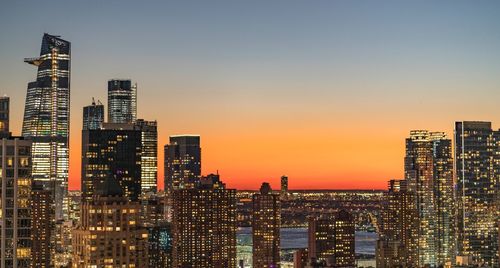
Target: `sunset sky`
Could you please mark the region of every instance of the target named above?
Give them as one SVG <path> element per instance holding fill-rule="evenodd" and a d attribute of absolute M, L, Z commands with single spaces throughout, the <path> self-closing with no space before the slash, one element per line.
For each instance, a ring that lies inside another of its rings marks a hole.
<path fill-rule="evenodd" d="M 58 35 L 72 43 L 70 167 L 70 189 L 80 188 L 82 108 L 95 97 L 107 105 L 107 80 L 113 78 L 129 78 L 138 83 L 138 118 L 159 121 L 159 186 L 163 189 L 163 146 L 173 134 L 200 134 L 202 142 L 202 172 L 206 174 L 218 171 L 229 186 L 241 189 L 254 189 L 267 180 L 278 189 L 280 175 L 288 175 L 291 189 L 384 189 L 388 180 L 403 177 L 404 139 L 413 128 L 446 131 L 451 137 L 455 120 L 489 120 L 497 129 L 500 124 L 500 1 L 321 1 L 10 1 L 0 4 L 0 94 L 11 96 L 11 131 L 20 135 L 27 83 L 35 79 L 37 69 L 23 62 L 23 58 L 38 56 L 43 32 Z"/>

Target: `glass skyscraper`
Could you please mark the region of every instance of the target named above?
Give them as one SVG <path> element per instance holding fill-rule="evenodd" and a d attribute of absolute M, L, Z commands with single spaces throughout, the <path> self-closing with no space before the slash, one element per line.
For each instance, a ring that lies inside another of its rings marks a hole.
<path fill-rule="evenodd" d="M 169 191 L 191 187 L 201 176 L 201 160 L 200 135 L 175 135 L 170 137 L 170 144 L 165 145 L 164 149 L 165 159 L 164 158 L 165 163 L 164 167 L 165 171 L 165 191 Z"/>
<path fill-rule="evenodd" d="M 136 122 L 136 126 L 140 129 L 141 133 L 141 189 L 143 192 L 147 192 L 151 191 L 156 192 L 157 188 L 157 169 L 158 159 L 157 154 L 158 144 L 157 121 L 147 121 L 139 118 Z"/>
<path fill-rule="evenodd" d="M 98 99 L 97 104 L 93 98 L 92 103 L 92 104 L 83 108 L 83 130 L 88 130 L 99 129 L 102 125 L 104 121 L 104 106 Z"/>
<path fill-rule="evenodd" d="M 132 84 L 131 80 L 124 80 L 114 79 L 108 81 L 108 123 L 134 123 L 137 118 L 137 84 Z"/>
<path fill-rule="evenodd" d="M 499 213 L 498 204 L 498 191 L 500 175 L 500 131 L 492 131 L 490 122 L 481 122 L 465 121 L 455 123 L 455 145 L 454 143 L 456 180 L 457 222 L 457 247 L 459 255 L 471 258 L 474 263 L 482 263 L 490 267 L 498 267 L 498 217 Z"/>
<path fill-rule="evenodd" d="M 90 202 L 95 194 L 95 187 L 111 177 L 115 179 L 122 189 L 126 197 L 133 201 L 138 201 L 141 194 L 141 185 L 140 181 L 141 171 L 141 132 L 138 127 L 132 124 L 118 124 L 104 123 L 101 129 L 93 130 L 86 130 L 82 131 L 82 174 L 81 176 L 82 202 Z"/>
<path fill-rule="evenodd" d="M 40 56 L 35 58 L 28 58 L 24 61 L 38 67 L 37 77 L 35 81 L 28 84 L 22 131 L 22 136 L 29 138 L 33 141 L 32 148 L 32 172 L 33 180 L 43 183 L 44 187 L 52 192 L 55 204 L 56 219 L 63 219 L 63 200 L 67 192 L 69 161 L 69 144 L 70 92 L 70 42 L 62 39 L 58 36 L 43 34 Z"/>

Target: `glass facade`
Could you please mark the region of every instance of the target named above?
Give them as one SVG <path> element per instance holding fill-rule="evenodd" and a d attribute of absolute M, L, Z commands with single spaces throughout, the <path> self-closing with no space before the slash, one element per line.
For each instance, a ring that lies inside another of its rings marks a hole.
<path fill-rule="evenodd" d="M 108 178 L 112 177 L 116 179 L 128 198 L 132 201 L 138 201 L 141 194 L 141 186 L 140 182 L 141 170 L 141 132 L 138 128 L 131 124 L 104 124 L 102 129 L 96 130 L 86 130 L 82 131 L 82 178 L 81 185 L 83 201 L 90 201 L 94 193 L 94 187 Z"/>
<path fill-rule="evenodd" d="M 191 187 L 196 181 L 200 179 L 201 173 L 201 160 L 200 135 L 177 135 L 175 136 L 170 136 L 170 144 L 165 145 L 164 152 L 165 156 L 164 160 L 165 162 L 164 166 L 165 172 L 165 191 L 169 191 Z"/>
<path fill-rule="evenodd" d="M 482 263 L 492 267 L 498 267 L 498 192 L 500 177 L 500 131 L 492 131 L 490 122 L 480 122 L 464 121 L 455 123 L 455 159 L 456 185 L 457 219 L 457 244 L 458 254 L 469 257 L 476 263 Z"/>
<path fill-rule="evenodd" d="M 131 80 L 121 80 L 116 79 L 108 81 L 108 123 L 134 123 L 137 118 L 137 84 L 132 84 Z"/>
<path fill-rule="evenodd" d="M 83 107 L 83 130 L 89 130 L 102 128 L 101 127 L 104 121 L 104 105 L 99 101 L 97 101 L 97 103 L 93 100 L 91 105 Z"/>
<path fill-rule="evenodd" d="M 157 181 L 158 147 L 157 121 L 148 121 L 141 119 L 136 121 L 136 126 L 140 129 L 141 133 L 141 144 L 142 142 L 141 151 L 141 188 L 142 192 L 157 191 Z"/>
<path fill-rule="evenodd" d="M 33 161 L 32 172 L 33 180 L 42 182 L 45 188 L 52 191 L 56 207 L 56 219 L 63 219 L 64 214 L 62 204 L 67 192 L 69 161 L 69 146 L 70 90 L 70 42 L 49 34 L 43 34 L 40 56 L 35 58 L 28 58 L 24 61 L 38 67 L 37 77 L 35 81 L 28 84 L 22 130 L 22 136 L 32 139 L 32 157 Z"/>

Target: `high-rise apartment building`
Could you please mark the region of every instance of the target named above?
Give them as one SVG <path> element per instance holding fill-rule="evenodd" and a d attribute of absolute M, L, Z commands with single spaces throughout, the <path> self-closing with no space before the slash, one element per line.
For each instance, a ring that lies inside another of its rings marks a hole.
<path fill-rule="evenodd" d="M 131 80 L 117 79 L 113 79 L 108 81 L 108 123 L 134 123 L 137 118 L 137 84 L 132 84 Z"/>
<path fill-rule="evenodd" d="M 141 188 L 142 192 L 157 191 L 157 178 L 158 152 L 158 144 L 157 121 L 148 121 L 141 119 L 136 120 L 136 125 L 141 132 Z"/>
<path fill-rule="evenodd" d="M 10 102 L 10 98 L 5 96 L 4 97 L 0 97 L 0 138 L 6 138 L 10 136 L 9 126 L 9 122 Z"/>
<path fill-rule="evenodd" d="M 170 192 L 177 189 L 182 189 L 192 187 L 201 176 L 201 158 L 200 135 L 176 135 L 174 136 L 170 136 L 170 143 L 164 146 L 165 164 L 164 163 L 165 174 L 165 191 Z"/>
<path fill-rule="evenodd" d="M 260 189 L 260 192 L 254 195 L 252 199 L 252 230 L 253 252 L 253 267 L 271 268 L 278 267 L 280 266 L 280 238 L 281 216 L 281 211 L 279 195 L 273 193 L 269 183 L 263 183 Z"/>
<path fill-rule="evenodd" d="M 308 237 L 308 249 L 309 259 L 312 260 L 327 262 L 335 267 L 355 267 L 355 244 L 354 240 L 355 230 L 355 226 L 354 219 L 351 214 L 344 210 L 340 210 L 335 216 L 334 218 L 322 217 L 317 218 L 313 217 L 309 218 Z"/>
<path fill-rule="evenodd" d="M 93 130 L 101 128 L 102 125 L 104 121 L 104 106 L 98 99 L 97 104 L 93 98 L 92 100 L 92 104 L 84 107 L 83 110 L 83 130 Z"/>
<path fill-rule="evenodd" d="M 147 267 L 148 263 L 148 231 L 141 225 L 140 206 L 138 202 L 131 202 L 125 195 L 117 181 L 111 177 L 96 185 L 95 191 L 92 201 L 83 203 L 81 209 L 81 220 L 80 225 L 73 230 L 73 250 L 72 267 Z"/>
<path fill-rule="evenodd" d="M 0 140 L 1 144 L 0 148 L 2 172 L 0 174 L 1 179 L 0 200 L 0 268 L 27 268 L 31 266 L 31 248 L 32 244 L 31 235 L 31 212 L 30 208 L 31 180 L 31 141 L 18 137 L 9 137 Z"/>
<path fill-rule="evenodd" d="M 82 178 L 81 184 L 82 194 L 82 202 L 91 201 L 94 194 L 94 187 L 111 177 L 117 180 L 119 185 L 123 188 L 125 196 L 132 201 L 138 201 L 141 194 L 141 141 L 141 132 L 134 124 L 118 124 L 104 123 L 101 129 L 95 130 L 86 130 L 82 131 Z"/>
<path fill-rule="evenodd" d="M 195 187 L 191 188 L 181 189 L 173 191 L 173 267 L 177 268 L 188 267 L 208 268 L 223 267 L 236 267 L 236 231 L 237 227 L 236 216 L 236 190 L 232 189 L 227 189 L 224 184 L 220 181 L 218 175 L 210 175 L 206 178 L 203 178 Z"/>
<path fill-rule="evenodd" d="M 69 147 L 70 91 L 70 42 L 62 39 L 58 36 L 43 34 L 40 56 L 35 58 L 28 58 L 24 61 L 38 67 L 36 81 L 28 83 L 22 130 L 22 136 L 29 138 L 33 141 L 32 148 L 32 172 L 33 180 L 42 182 L 45 188 L 52 192 L 55 205 L 55 219 L 62 219 L 64 215 L 62 203 L 67 192 L 69 161 Z"/>
<path fill-rule="evenodd" d="M 377 267 L 384 268 L 401 267 L 418 267 L 418 231 L 419 227 L 418 214 L 416 207 L 416 203 L 415 192 L 408 191 L 407 180 L 391 180 L 386 194 L 385 207 L 382 213 L 382 228 L 380 237 L 376 249 L 376 255 Z"/>
<path fill-rule="evenodd" d="M 55 224 L 54 223 L 54 204 L 52 200 L 52 196 L 50 190 L 45 190 L 42 186 L 35 183 L 32 188 L 30 202 L 32 223 L 31 232 L 32 246 L 31 251 L 32 267 L 48 268 L 52 267 L 52 255 L 53 245 L 51 241 Z"/>
<path fill-rule="evenodd" d="M 443 132 L 430 132 L 426 130 L 414 130 L 406 140 L 405 173 L 408 189 L 415 194 L 419 225 L 418 230 L 418 262 L 419 266 L 429 265 L 434 266 L 450 264 L 453 259 L 454 216 L 453 203 L 453 166 L 451 142 Z"/>
<path fill-rule="evenodd" d="M 459 255 L 470 258 L 477 264 L 482 264 L 492 267 L 498 267 L 498 228 L 499 204 L 500 158 L 500 131 L 493 131 L 490 122 L 483 122 L 465 121 L 455 123 L 455 138 L 454 143 L 456 183 L 455 191 L 457 207 L 457 249 Z"/>

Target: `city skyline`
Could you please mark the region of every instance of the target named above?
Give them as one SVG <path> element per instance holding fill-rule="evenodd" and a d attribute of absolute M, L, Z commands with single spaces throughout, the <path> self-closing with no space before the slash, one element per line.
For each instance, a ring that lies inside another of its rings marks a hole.
<path fill-rule="evenodd" d="M 385 189 L 387 180 L 403 178 L 404 139 L 412 129 L 440 129 L 453 138 L 454 122 L 469 120 L 500 121 L 495 102 L 499 83 L 495 78 L 500 70 L 499 58 L 496 48 L 500 46 L 499 21 L 495 18 L 499 3 L 487 2 L 477 5 L 460 2 L 452 6 L 428 2 L 399 4 L 392 2 L 357 4 L 320 2 L 316 5 L 291 4 L 284 7 L 276 3 L 261 6 L 263 10 L 241 4 L 225 5 L 221 12 L 208 5 L 195 6 L 178 4 L 166 5 L 156 11 L 147 5 L 139 6 L 137 12 L 143 20 L 137 24 L 121 20 L 118 25 L 104 15 L 115 5 L 103 3 L 101 9 L 83 8 L 84 12 L 93 12 L 97 22 L 82 23 L 86 16 L 70 13 L 75 22 L 62 26 L 59 20 L 34 25 L 34 21 L 43 17 L 51 5 L 16 3 L 0 11 L 0 24 L 17 26 L 0 29 L 1 62 L 0 94 L 7 94 L 11 101 L 11 133 L 20 135 L 27 82 L 33 81 L 34 70 L 21 61 L 25 57 L 36 55 L 43 32 L 61 36 L 72 43 L 72 81 L 69 189 L 77 189 L 80 184 L 81 128 L 82 109 L 92 96 L 106 103 L 107 81 L 117 77 L 138 82 L 138 117 L 158 121 L 158 183 L 162 189 L 163 175 L 163 148 L 170 135 L 195 133 L 201 136 L 204 160 L 202 174 L 220 172 L 228 186 L 240 189 L 258 189 L 262 181 L 269 181 L 274 189 L 278 189 L 280 176 L 288 175 L 290 188 Z M 69 7 L 57 7 L 63 20 L 71 10 L 83 7 L 76 3 Z M 179 108 L 190 100 L 193 109 L 179 116 Z M 136 31 L 147 25 L 153 25 L 156 33 Z M 283 8 L 282 22 L 269 19 Z M 188 15 L 194 22 L 183 25 L 182 15 Z M 126 2 L 121 9 L 129 11 L 136 6 Z M 155 53 L 134 50 L 141 45 Z M 21 11 L 29 16 L 13 18 Z M 99 23 L 105 24 L 102 30 L 94 30 Z M 255 15 L 262 19 L 262 24 L 254 22 Z M 314 15 L 314 22 L 308 21 Z"/>

